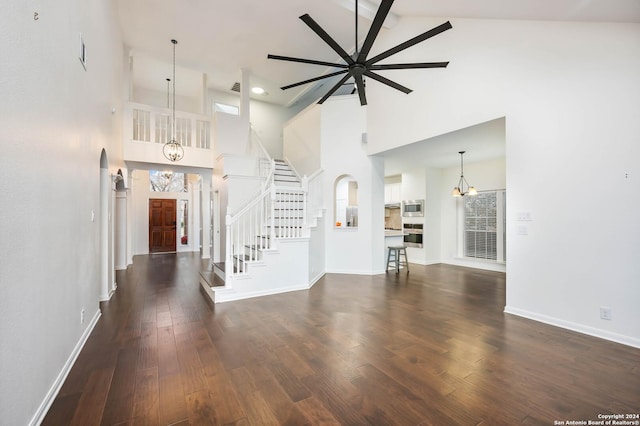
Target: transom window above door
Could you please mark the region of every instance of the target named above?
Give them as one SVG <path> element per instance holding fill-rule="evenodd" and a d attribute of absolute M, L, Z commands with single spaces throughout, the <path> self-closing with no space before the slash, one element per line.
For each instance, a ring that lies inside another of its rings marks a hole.
<path fill-rule="evenodd" d="M 177 172 L 165 171 L 149 170 L 150 188 L 150 192 L 188 192 L 188 179 L 186 174 Z"/>

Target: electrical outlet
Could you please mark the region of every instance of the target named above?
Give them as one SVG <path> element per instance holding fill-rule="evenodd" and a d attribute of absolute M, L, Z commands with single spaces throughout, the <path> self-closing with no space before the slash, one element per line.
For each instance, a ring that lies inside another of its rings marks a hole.
<path fill-rule="evenodd" d="M 85 308 L 81 309 L 80 318 L 81 324 L 84 324 L 85 314 L 85 310 L 83 309 Z"/>
<path fill-rule="evenodd" d="M 612 320 L 612 309 L 608 307 L 600 307 L 600 318 L 604 320 Z"/>

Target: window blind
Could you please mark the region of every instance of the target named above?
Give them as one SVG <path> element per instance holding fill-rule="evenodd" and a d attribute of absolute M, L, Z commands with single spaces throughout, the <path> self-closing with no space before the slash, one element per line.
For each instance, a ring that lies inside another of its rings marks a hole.
<path fill-rule="evenodd" d="M 465 215 L 464 224 L 464 256 L 483 259 L 497 260 L 497 193 L 493 191 L 491 192 L 480 192 L 477 196 L 471 197 L 466 197 L 464 201 L 464 211 Z"/>

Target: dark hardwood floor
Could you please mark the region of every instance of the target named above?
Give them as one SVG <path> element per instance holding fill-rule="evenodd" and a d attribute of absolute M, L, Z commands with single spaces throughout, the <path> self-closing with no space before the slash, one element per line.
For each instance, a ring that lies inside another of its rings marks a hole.
<path fill-rule="evenodd" d="M 192 254 L 137 256 L 132 267 L 117 275 L 118 289 L 111 301 L 102 305 L 103 313 L 44 421 L 44 425 L 215 424 L 261 425 L 341 424 L 346 425 L 471 425 L 554 424 L 554 420 L 598 420 L 598 414 L 638 413 L 640 409 L 640 350 L 504 314 L 505 274 L 442 265 L 426 266 L 411 264 L 411 273 L 373 276 L 327 275 L 310 290 L 210 306 L 199 289 L 199 259 Z"/>

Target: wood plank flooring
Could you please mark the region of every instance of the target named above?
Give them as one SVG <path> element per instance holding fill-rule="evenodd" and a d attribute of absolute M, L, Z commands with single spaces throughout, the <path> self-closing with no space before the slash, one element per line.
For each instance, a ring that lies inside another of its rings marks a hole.
<path fill-rule="evenodd" d="M 389 274 L 376 276 L 327 275 L 310 290 L 210 306 L 199 288 L 199 259 L 190 253 L 135 257 L 133 266 L 117 275 L 118 289 L 112 300 L 102 305 L 102 316 L 47 415 L 43 425 L 318 425 L 471 425 L 554 424 L 555 420 L 598 420 L 598 414 L 638 413 L 640 409 L 640 350 L 504 314 L 505 274 L 444 265 L 421 266 L 412 264 L 410 274 Z"/>

